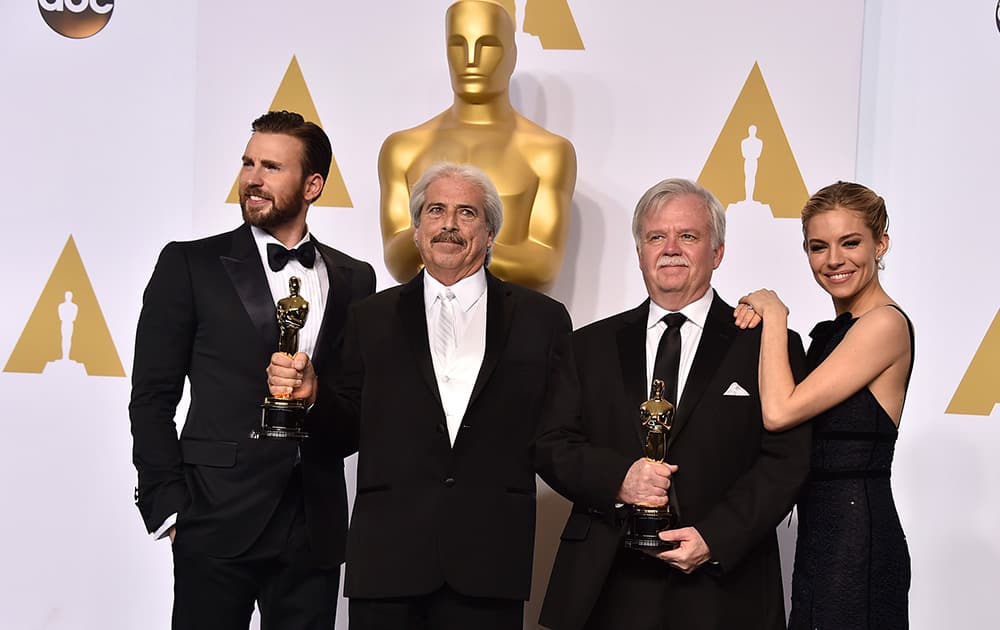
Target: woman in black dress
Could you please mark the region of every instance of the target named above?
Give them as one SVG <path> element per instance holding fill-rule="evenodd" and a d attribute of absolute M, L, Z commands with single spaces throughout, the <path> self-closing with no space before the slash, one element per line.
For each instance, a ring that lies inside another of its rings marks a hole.
<path fill-rule="evenodd" d="M 815 280 L 832 297 L 837 319 L 816 325 L 807 357 L 810 373 L 799 385 L 794 382 L 787 354 L 787 309 L 774 292 L 761 289 L 742 298 L 734 316 L 742 327 L 755 324 L 755 314 L 763 319 L 759 370 L 763 415 L 767 430 L 780 431 L 811 419 L 813 426 L 812 472 L 797 505 L 799 522 L 789 628 L 814 630 L 903 629 L 908 627 L 907 599 L 910 580 L 910 561 L 889 481 L 894 447 L 912 365 L 914 335 L 908 318 L 881 286 L 878 273 L 889 244 L 884 199 L 860 184 L 838 182 L 819 191 L 808 201 L 802 213 L 804 245 Z"/>

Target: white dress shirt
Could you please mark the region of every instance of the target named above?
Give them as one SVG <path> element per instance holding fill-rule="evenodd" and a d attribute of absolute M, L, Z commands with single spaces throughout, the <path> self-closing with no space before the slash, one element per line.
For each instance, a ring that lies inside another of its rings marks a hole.
<path fill-rule="evenodd" d="M 678 375 L 677 400 L 677 408 L 681 404 L 685 384 L 693 362 L 714 296 L 714 290 L 710 287 L 703 296 L 679 310 L 687 318 L 681 326 L 681 351 Z M 647 393 L 651 390 L 654 365 L 660 340 L 667 327 L 662 319 L 665 315 L 675 311 L 668 311 L 651 300 L 647 322 L 646 341 Z"/>
<path fill-rule="evenodd" d="M 485 270 L 481 269 L 448 288 L 424 271 L 424 297 L 428 339 L 433 339 L 439 321 L 442 305 L 438 296 L 447 288 L 454 292 L 454 324 L 456 344 L 449 357 L 441 357 L 433 348 L 431 351 L 433 366 L 445 416 L 450 442 L 454 444 L 485 355 L 486 336 L 487 290 Z"/>

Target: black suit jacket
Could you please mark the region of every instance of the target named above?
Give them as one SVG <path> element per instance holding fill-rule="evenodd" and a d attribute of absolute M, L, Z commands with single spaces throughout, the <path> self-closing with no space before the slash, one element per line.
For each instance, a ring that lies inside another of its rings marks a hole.
<path fill-rule="evenodd" d="M 345 593 L 348 597 L 383 598 L 427 594 L 446 584 L 468 596 L 525 599 L 529 596 L 535 519 L 535 481 L 532 441 L 556 360 L 557 341 L 571 331 L 569 315 L 560 303 L 533 291 L 497 279 L 487 272 L 487 315 L 485 356 L 453 448 L 450 444 L 429 349 L 422 274 L 406 284 L 380 293 L 352 307 L 347 329 L 340 389 L 360 432 L 356 496 L 348 538 Z"/>
<path fill-rule="evenodd" d="M 164 247 L 145 292 L 136 337 L 130 416 L 134 443 L 133 458 L 139 475 L 135 500 L 149 531 L 155 531 L 171 513 L 178 513 L 176 545 L 220 557 L 232 557 L 248 549 L 262 531 L 278 504 L 296 461 L 298 443 L 291 440 L 249 440 L 250 431 L 260 425 L 260 405 L 268 392 L 265 370 L 279 340 L 275 309 L 264 268 L 248 224 L 234 231 L 191 242 L 173 242 Z M 342 562 L 346 527 L 346 498 L 342 458 L 356 448 L 350 436 L 342 440 L 319 405 L 307 417 L 308 428 L 317 434 L 300 445 L 308 537 L 316 560 L 323 565 Z M 336 370 L 348 304 L 373 293 L 375 280 L 371 266 L 317 242 L 329 275 L 329 292 L 321 330 L 312 360 L 320 376 Z M 186 377 L 190 383 L 190 405 L 179 441 L 173 419 Z"/>
<path fill-rule="evenodd" d="M 782 433 L 767 433 L 763 427 L 758 389 L 759 329 L 742 331 L 733 324 L 732 308 L 715 296 L 676 414 L 669 442 L 668 461 L 679 466 L 671 488 L 682 526 L 694 526 L 705 540 L 717 565 L 705 565 L 688 577 L 663 565 L 664 580 L 670 580 L 672 628 L 784 628 L 783 598 L 775 526 L 792 505 L 808 471 L 810 429 L 807 425 Z M 647 399 L 645 344 L 649 300 L 637 308 L 590 325 L 572 335 L 572 358 L 556 380 L 554 400 L 560 401 L 548 416 L 536 444 L 540 475 L 555 489 L 575 503 L 562 534 L 540 620 L 542 624 L 561 630 L 582 627 L 599 595 L 615 555 L 622 546 L 623 520 L 613 504 L 629 466 L 643 455 L 638 405 Z M 795 373 L 802 374 L 803 354 L 800 339 L 791 332 L 790 353 Z M 724 395 L 737 382 L 750 396 Z"/>

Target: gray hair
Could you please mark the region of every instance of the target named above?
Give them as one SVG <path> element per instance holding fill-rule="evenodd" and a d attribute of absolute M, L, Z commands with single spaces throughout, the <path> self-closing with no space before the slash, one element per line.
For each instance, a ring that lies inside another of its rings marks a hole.
<path fill-rule="evenodd" d="M 678 197 L 686 195 L 695 195 L 703 200 L 703 206 L 709 214 L 709 223 L 712 234 L 712 248 L 716 249 L 725 242 L 725 210 L 714 194 L 695 182 L 680 178 L 669 178 L 658 183 L 645 192 L 637 204 L 633 215 L 632 230 L 636 246 L 640 247 L 642 238 L 641 231 L 643 221 L 649 212 Z"/>
<path fill-rule="evenodd" d="M 471 164 L 462 164 L 450 162 L 438 162 L 431 165 L 422 175 L 411 189 L 409 208 L 413 228 L 419 227 L 421 213 L 426 197 L 426 189 L 436 180 L 446 177 L 456 177 L 476 186 L 482 191 L 484 198 L 484 211 L 487 227 L 494 240 L 502 227 L 503 217 L 503 204 L 495 186 L 489 176 L 481 169 Z M 491 262 L 492 246 L 487 250 L 485 265 Z"/>

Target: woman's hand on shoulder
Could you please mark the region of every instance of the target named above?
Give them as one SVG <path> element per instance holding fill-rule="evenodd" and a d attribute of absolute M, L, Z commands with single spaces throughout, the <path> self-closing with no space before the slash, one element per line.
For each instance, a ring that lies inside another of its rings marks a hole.
<path fill-rule="evenodd" d="M 756 327 L 765 317 L 779 315 L 787 317 L 788 309 L 773 290 L 766 289 L 759 289 L 740 298 L 739 303 L 733 314 L 736 325 L 743 329 Z"/>

